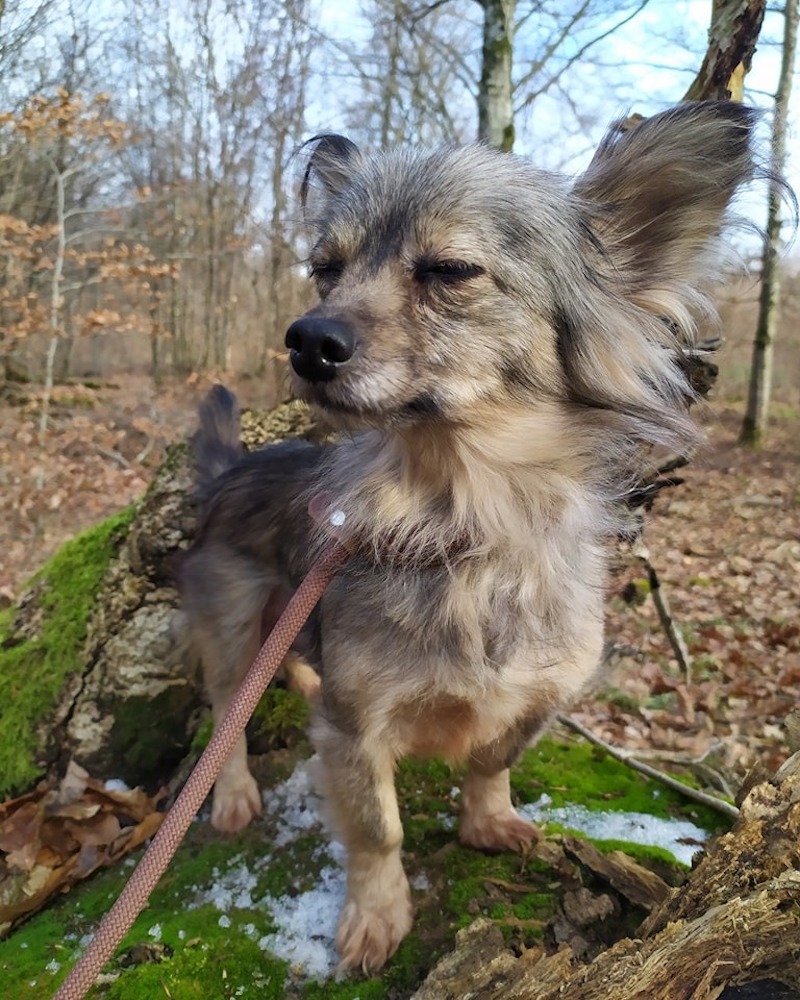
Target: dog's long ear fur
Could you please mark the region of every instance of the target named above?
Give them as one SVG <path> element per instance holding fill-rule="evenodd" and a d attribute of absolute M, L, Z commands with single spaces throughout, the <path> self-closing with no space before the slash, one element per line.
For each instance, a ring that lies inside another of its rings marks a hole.
<path fill-rule="evenodd" d="M 339 193 L 353 172 L 354 164 L 361 159 L 361 153 L 355 144 L 343 136 L 331 133 L 317 135 L 302 145 L 314 147 L 305 169 L 300 191 L 300 197 L 303 208 L 307 208 L 313 182 L 318 181 L 327 196 L 334 196 Z"/>
<path fill-rule="evenodd" d="M 562 312 L 556 319 L 558 347 L 571 403 L 618 420 L 618 438 L 668 445 L 677 451 L 691 446 L 698 433 L 687 409 L 694 394 L 682 366 L 683 349 L 692 344 L 697 320 L 715 313 L 707 293 L 721 274 L 721 235 L 728 209 L 737 189 L 757 173 L 751 145 L 757 113 L 733 102 L 687 103 L 646 120 L 632 129 L 614 126 L 600 145 L 587 171 L 573 186 L 583 243 L 585 273 L 591 278 L 583 299 L 573 293 L 562 295 Z"/>
<path fill-rule="evenodd" d="M 755 173 L 750 141 L 758 113 L 736 102 L 701 102 L 684 104 L 650 118 L 628 131 L 618 122 L 605 136 L 585 174 L 575 184 L 574 191 L 583 202 L 585 223 L 601 245 L 622 294 L 631 301 L 676 323 L 679 328 L 685 327 L 683 309 L 695 299 L 698 280 L 701 285 L 715 263 L 708 253 L 720 250 L 714 244 L 735 191 Z"/>

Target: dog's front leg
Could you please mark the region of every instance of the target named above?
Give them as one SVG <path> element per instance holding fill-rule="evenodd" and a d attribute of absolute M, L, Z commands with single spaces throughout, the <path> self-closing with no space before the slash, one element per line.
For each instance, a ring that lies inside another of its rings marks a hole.
<path fill-rule="evenodd" d="M 314 743 L 320 755 L 318 782 L 335 835 L 342 841 L 347 851 L 347 897 L 339 920 L 336 941 L 341 960 L 340 969 L 362 969 L 366 974 L 379 970 L 395 951 L 412 926 L 412 909 L 409 886 L 401 864 L 400 849 L 403 835 L 394 783 L 394 760 L 387 746 L 373 746 L 358 737 L 344 733 L 323 717 L 318 717 L 313 728 Z"/>
<path fill-rule="evenodd" d="M 509 779 L 509 766 L 529 740 L 534 732 L 541 728 L 541 720 L 530 720 L 490 746 L 474 751 L 470 758 L 468 772 L 462 787 L 462 811 L 459 829 L 459 839 L 466 845 L 489 851 L 516 850 L 529 846 L 539 835 L 538 827 L 519 816 L 512 804 Z"/>

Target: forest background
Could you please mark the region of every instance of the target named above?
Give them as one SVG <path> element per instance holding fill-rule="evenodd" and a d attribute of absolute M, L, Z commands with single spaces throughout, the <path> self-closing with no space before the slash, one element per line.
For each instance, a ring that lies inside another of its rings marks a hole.
<path fill-rule="evenodd" d="M 301 142 L 321 130 L 340 130 L 366 148 L 475 139 L 489 16 L 505 10 L 511 28 L 513 149 L 544 167 L 574 173 L 584 165 L 609 121 L 629 113 L 649 114 L 683 97 L 705 55 L 712 10 L 725 5 L 707 0 L 451 0 L 424 4 L 405 0 L 324 3 L 311 0 L 115 0 L 108 2 L 5 0 L 0 6 L 0 603 L 18 598 L 25 580 L 63 540 L 142 495 L 167 445 L 191 431 L 196 401 L 209 381 L 223 378 L 251 405 L 269 407 L 286 395 L 283 331 L 310 301 L 304 229 L 296 196 L 302 164 Z M 790 246 L 781 254 L 782 292 L 773 381 L 771 446 L 776 453 L 749 459 L 734 447 L 747 390 L 759 290 L 761 243 L 753 235 L 739 239 L 737 268 L 724 278 L 721 333 L 720 374 L 709 415 L 713 448 L 699 458 L 699 469 L 734 468 L 746 484 L 758 475 L 752 463 L 768 463 L 784 484 L 790 504 L 800 404 L 800 254 Z M 764 109 L 763 140 L 768 149 L 785 22 L 783 9 L 768 7 L 743 99 Z M 725 530 L 725 505 L 713 507 L 716 478 L 709 478 L 689 517 L 697 518 L 705 500 L 718 529 Z M 796 117 L 790 106 L 786 174 L 800 177 Z M 766 190 L 750 194 L 740 207 L 759 227 L 766 222 Z M 729 582 L 736 577 L 725 564 L 718 579 Z"/>

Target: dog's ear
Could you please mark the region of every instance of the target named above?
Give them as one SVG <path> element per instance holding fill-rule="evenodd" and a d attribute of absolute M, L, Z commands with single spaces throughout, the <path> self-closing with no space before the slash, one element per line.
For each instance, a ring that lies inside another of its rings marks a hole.
<path fill-rule="evenodd" d="M 670 316 L 670 297 L 681 299 L 709 275 L 703 272 L 710 266 L 708 255 L 722 226 L 727 208 L 740 185 L 753 177 L 752 134 L 759 115 L 741 104 L 725 101 L 686 103 L 638 123 L 629 119 L 615 124 L 604 138 L 585 174 L 575 184 L 574 191 L 582 201 L 584 222 L 611 267 L 612 278 L 626 297 L 642 307 Z"/>
<path fill-rule="evenodd" d="M 304 174 L 300 191 L 301 204 L 306 208 L 309 198 L 310 190 L 314 181 L 318 181 L 328 196 L 337 195 L 352 174 L 354 165 L 360 158 L 361 154 L 357 146 L 347 138 L 336 134 L 327 133 L 318 135 L 307 141 L 304 146 L 313 146 Z"/>

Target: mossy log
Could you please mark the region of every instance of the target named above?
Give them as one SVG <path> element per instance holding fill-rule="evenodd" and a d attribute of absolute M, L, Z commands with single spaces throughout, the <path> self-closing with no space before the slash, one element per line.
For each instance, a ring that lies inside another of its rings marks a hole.
<path fill-rule="evenodd" d="M 21 792 L 47 772 L 62 769 L 73 758 L 97 778 L 120 777 L 130 784 L 151 786 L 168 778 L 174 765 L 187 753 L 204 704 L 200 680 L 191 666 L 182 659 L 175 625 L 178 597 L 174 582 L 178 556 L 190 543 L 194 529 L 191 462 L 186 442 L 172 446 L 145 496 L 134 506 L 65 544 L 36 575 L 0 629 L 0 695 L 5 706 L 0 721 L 0 798 Z M 292 436 L 313 436 L 316 432 L 307 409 L 291 402 L 265 414 L 244 414 L 243 438 L 250 447 Z"/>
<path fill-rule="evenodd" d="M 800 754 L 793 755 L 772 780 L 756 785 L 743 800 L 740 817 L 732 829 L 713 843 L 682 887 L 671 891 L 667 899 L 648 916 L 634 937 L 621 940 L 586 964 L 579 961 L 571 948 L 563 945 L 552 955 L 537 947 L 517 957 L 505 947 L 496 926 L 480 920 L 459 934 L 456 950 L 440 962 L 414 996 L 414 1000 L 452 1000 L 469 995 L 474 1000 L 548 1000 L 714 1000 L 728 996 L 793 996 L 800 987 Z M 760 983 L 762 992 L 739 993 L 738 985 Z"/>

